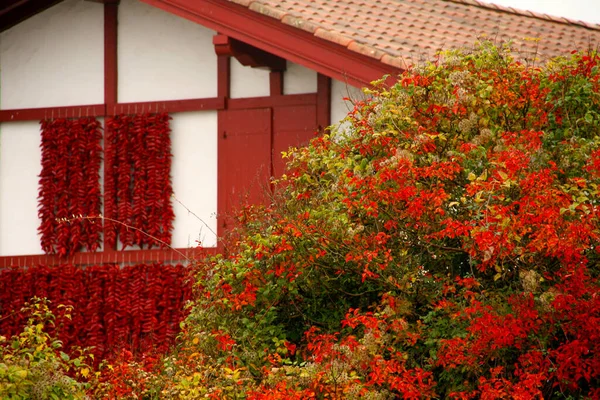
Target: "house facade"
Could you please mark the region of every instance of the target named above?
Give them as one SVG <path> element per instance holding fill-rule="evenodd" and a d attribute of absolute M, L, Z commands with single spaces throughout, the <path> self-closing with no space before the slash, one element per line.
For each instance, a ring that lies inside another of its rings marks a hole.
<path fill-rule="evenodd" d="M 67 0 L 50 7 L 0 33 L 1 104 L 0 129 L 0 256 L 4 266 L 46 263 L 51 258 L 33 257 L 43 254 L 38 229 L 39 177 L 41 168 L 40 121 L 48 119 L 94 117 L 102 122 L 114 115 L 165 112 L 171 116 L 172 161 L 171 170 L 174 217 L 171 245 L 182 250 L 198 246 L 216 249 L 217 235 L 225 226 L 219 223 L 219 217 L 245 195 L 259 196 L 272 173 L 280 175 L 283 165 L 278 154 L 289 147 L 306 143 L 318 130 L 343 117 L 348 110 L 341 98 L 356 90 L 357 82 L 330 78 L 299 64 L 289 61 L 148 4 L 133 0 L 102 4 L 88 1 Z M 172 260 L 178 256 L 169 252 L 108 249 L 103 246 L 92 254 L 77 253 L 68 260 L 82 263 Z"/>

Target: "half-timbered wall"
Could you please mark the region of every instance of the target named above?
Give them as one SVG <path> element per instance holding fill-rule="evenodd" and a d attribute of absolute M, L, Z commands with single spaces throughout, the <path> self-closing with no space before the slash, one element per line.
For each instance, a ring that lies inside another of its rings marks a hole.
<path fill-rule="evenodd" d="M 7 111 L 1 119 L 9 122 L 15 114 L 17 122 L 0 123 L 0 256 L 41 253 L 38 234 L 37 199 L 40 164 L 39 118 L 76 117 L 81 113 L 98 116 L 159 111 L 168 111 L 171 116 L 173 165 L 172 170 L 175 219 L 172 244 L 177 248 L 217 246 L 216 233 L 224 227 L 217 222 L 218 213 L 228 209 L 223 190 L 228 183 L 227 171 L 239 163 L 245 152 L 235 147 L 236 130 L 250 127 L 238 118 L 247 109 L 248 123 L 255 122 L 256 132 L 262 132 L 258 113 L 269 111 L 267 138 L 271 135 L 266 160 L 275 176 L 283 172 L 279 154 L 290 145 L 304 144 L 318 127 L 341 120 L 352 106 L 340 99 L 349 95 L 354 99 L 362 94 L 341 81 L 332 81 L 303 66 L 288 61 L 285 71 L 278 76 L 267 68 L 250 68 L 231 58 L 227 69 L 215 53 L 213 38 L 217 32 L 135 0 L 120 0 L 117 24 L 107 25 L 107 6 L 94 2 L 67 0 L 0 34 L 0 110 L 31 109 L 17 112 Z M 109 60 L 110 50 L 110 26 L 116 26 L 116 63 Z M 48 107 L 43 116 L 37 111 L 40 107 Z M 54 107 L 76 106 L 60 111 Z M 111 93 L 111 81 L 116 83 Z M 223 92 L 224 83 L 230 86 Z"/>
<path fill-rule="evenodd" d="M 265 69 L 244 67 L 235 59 L 231 59 L 230 63 L 231 73 L 231 85 L 230 92 L 231 98 L 246 98 L 268 96 L 270 92 L 269 79 L 269 70 Z"/>
<path fill-rule="evenodd" d="M 217 97 L 217 58 L 213 48 L 212 39 L 214 32 L 197 24 L 135 0 L 121 0 L 118 11 L 118 101 L 122 103 L 134 102 Z"/>
<path fill-rule="evenodd" d="M 202 98 L 212 98 L 217 96 L 217 59 L 212 42 L 215 32 L 194 23 L 135 0 L 121 0 L 118 15 L 118 102 L 123 103 L 157 101 L 156 111 L 160 111 L 160 101 Z M 171 114 L 173 166 L 172 164 L 173 202 L 175 216 L 172 245 L 177 248 L 196 247 L 199 241 L 206 247 L 216 246 L 217 161 L 216 157 L 217 111 L 199 111 Z M 145 112 L 154 110 L 134 109 L 130 112 Z"/>
<path fill-rule="evenodd" d="M 102 103 L 104 94 L 103 45 L 103 5 L 95 3 L 69 0 L 49 9 L 0 34 L 0 109 L 7 109 L 64 106 Z M 37 232 L 39 221 L 37 215 L 38 178 L 41 168 L 39 121 L 0 123 L 0 255 L 37 254 L 42 253 Z M 47 115 L 49 119 L 59 115 Z"/>
<path fill-rule="evenodd" d="M 283 87 L 283 94 L 286 95 L 296 94 L 313 93 L 317 92 L 317 73 L 314 71 L 297 64 L 289 62 L 287 62 L 287 68 L 284 74 Z"/>
<path fill-rule="evenodd" d="M 334 125 L 343 119 L 353 107 L 352 101 L 344 100 L 345 97 L 352 100 L 356 100 L 364 98 L 364 95 L 361 89 L 351 86 L 344 82 L 332 79 L 331 84 L 331 109 L 330 113 L 331 117 L 331 123 Z"/>
<path fill-rule="evenodd" d="M 0 108 L 11 109 L 96 104 L 103 102 L 104 86 L 103 51 L 104 36 L 103 31 L 103 5 L 87 1 L 67 0 L 27 20 L 0 34 Z"/>
<path fill-rule="evenodd" d="M 37 232 L 39 221 L 37 215 L 38 177 L 41 169 L 40 165 L 41 161 L 39 123 L 27 121 L 0 124 L 0 255 L 35 254 L 41 254 L 42 252 Z"/>
<path fill-rule="evenodd" d="M 67 0 L 0 34 L 0 109 L 11 109 L 104 104 L 104 6 L 98 3 L 76 0 Z M 118 34 L 118 102 L 123 103 L 200 98 L 215 98 L 217 94 L 217 63 L 212 41 L 214 32 L 198 25 L 134 0 L 122 0 L 119 7 Z M 195 247 L 199 242 L 206 247 L 216 246 L 217 180 L 217 111 L 197 111 L 171 114 L 173 166 L 172 171 L 175 218 L 172 243 L 175 248 Z M 39 120 L 0 123 L 0 256 L 42 253 L 37 232 L 39 221 L 37 214 L 38 176 L 41 170 Z M 159 104 L 152 109 L 126 109 L 119 112 L 162 111 Z M 46 118 L 62 116 L 49 113 Z"/>
<path fill-rule="evenodd" d="M 172 242 L 175 247 L 182 248 L 196 247 L 200 244 L 205 247 L 216 247 L 217 181 L 217 111 L 204 111 L 173 114 L 172 127 L 172 181 L 174 193 L 173 204 L 175 215 L 175 226 L 172 238 Z"/>
<path fill-rule="evenodd" d="M 231 98 L 244 98 L 268 96 L 270 92 L 269 77 L 269 69 L 243 67 L 237 60 L 231 59 Z M 317 93 L 317 73 L 300 65 L 288 61 L 283 76 L 283 95 Z"/>

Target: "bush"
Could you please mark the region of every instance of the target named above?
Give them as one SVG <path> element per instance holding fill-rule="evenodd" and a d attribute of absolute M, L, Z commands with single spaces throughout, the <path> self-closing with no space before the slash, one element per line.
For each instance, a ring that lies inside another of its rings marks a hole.
<path fill-rule="evenodd" d="M 41 400 L 52 399 L 87 399 L 86 390 L 91 386 L 88 381 L 93 375 L 90 371 L 90 367 L 86 364 L 87 356 L 82 352 L 76 357 L 72 357 L 61 351 L 62 343 L 46 333 L 48 328 L 54 328 L 55 318 L 49 307 L 49 302 L 45 299 L 34 298 L 32 303 L 26 305 L 21 311 L 29 316 L 22 333 L 9 339 L 0 335 L 0 399 L 37 399 Z M 71 307 L 58 306 L 62 318 L 70 318 Z"/>
<path fill-rule="evenodd" d="M 357 102 L 346 123 L 289 154 L 288 173 L 275 184 L 279 190 L 269 206 L 248 208 L 239 215 L 241 228 L 227 242 L 227 256 L 217 256 L 201 268 L 196 283 L 203 294 L 195 303 L 185 325 L 182 344 L 168 366 L 157 369 L 166 398 L 194 397 L 268 399 L 313 398 L 448 398 L 463 399 L 600 397 L 600 303 L 598 273 L 600 154 L 600 86 L 597 53 L 577 53 L 539 67 L 524 65 L 511 58 L 510 49 L 485 43 L 470 51 L 453 51 L 443 54 L 443 61 L 410 70 L 391 88 L 376 82 L 368 100 Z"/>

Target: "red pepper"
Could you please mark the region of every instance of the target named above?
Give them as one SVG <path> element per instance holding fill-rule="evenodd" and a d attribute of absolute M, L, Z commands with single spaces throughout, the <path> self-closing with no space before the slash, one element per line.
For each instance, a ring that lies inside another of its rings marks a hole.
<path fill-rule="evenodd" d="M 39 229 L 42 249 L 47 253 L 57 253 L 63 257 L 85 248 L 93 252 L 99 247 L 102 224 L 96 220 L 101 210 L 99 171 L 101 163 L 101 149 L 100 144 L 101 136 L 99 122 L 92 118 L 82 118 L 78 120 L 55 119 L 41 122 L 41 131 L 42 169 L 39 182 L 39 215 L 41 222 Z"/>
<path fill-rule="evenodd" d="M 170 244 L 173 226 L 174 214 L 171 202 L 172 188 L 170 176 L 171 161 L 170 118 L 167 113 L 130 116 L 115 116 L 107 120 L 107 176 L 105 180 L 105 191 L 106 197 L 105 208 L 107 217 L 117 220 L 122 224 L 107 223 L 106 240 L 107 248 L 113 248 L 118 239 L 124 248 L 135 245 L 142 247 L 162 247 L 164 243 Z"/>

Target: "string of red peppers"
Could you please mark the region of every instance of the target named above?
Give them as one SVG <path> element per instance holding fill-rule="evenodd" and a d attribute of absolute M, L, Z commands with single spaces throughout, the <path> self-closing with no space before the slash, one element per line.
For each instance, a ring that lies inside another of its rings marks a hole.
<path fill-rule="evenodd" d="M 125 267 L 109 264 L 82 268 L 70 265 L 0 268 L 0 308 L 2 315 L 0 322 L 0 332 L 7 336 L 19 334 L 28 317 L 19 312 L 25 303 L 33 296 L 49 298 L 54 306 L 61 304 L 73 306 L 72 318 L 57 321 L 56 325 L 61 327 L 57 335 L 67 350 L 74 346 L 85 347 L 94 346 L 93 352 L 96 360 L 101 360 L 111 354 L 119 354 L 121 348 L 137 353 L 143 353 L 166 350 L 174 341 L 179 331 L 179 324 L 185 317 L 183 304 L 192 297 L 192 269 L 181 265 L 143 264 Z"/>
<path fill-rule="evenodd" d="M 98 220 L 84 217 L 97 216 L 101 213 L 101 193 L 99 172 L 101 164 L 101 142 L 102 136 L 99 122 L 93 118 L 81 118 L 76 120 L 58 119 L 41 121 L 41 139 L 42 169 L 39 182 L 39 206 L 38 215 L 41 221 L 39 228 L 42 249 L 47 253 L 56 253 L 62 256 L 69 255 L 84 248 L 94 252 L 99 246 L 101 239 L 102 223 Z"/>
<path fill-rule="evenodd" d="M 105 215 L 109 218 L 121 222 L 117 224 L 107 220 L 105 227 L 105 241 L 107 248 L 114 248 L 119 240 L 124 248 L 135 245 L 141 248 L 170 244 L 174 215 L 171 203 L 172 188 L 170 175 L 171 161 L 170 116 L 166 113 L 146 114 L 133 116 L 121 115 L 109 118 L 106 123 L 106 144 L 105 148 L 107 167 L 105 181 Z M 128 228 L 133 227 L 140 230 Z"/>

